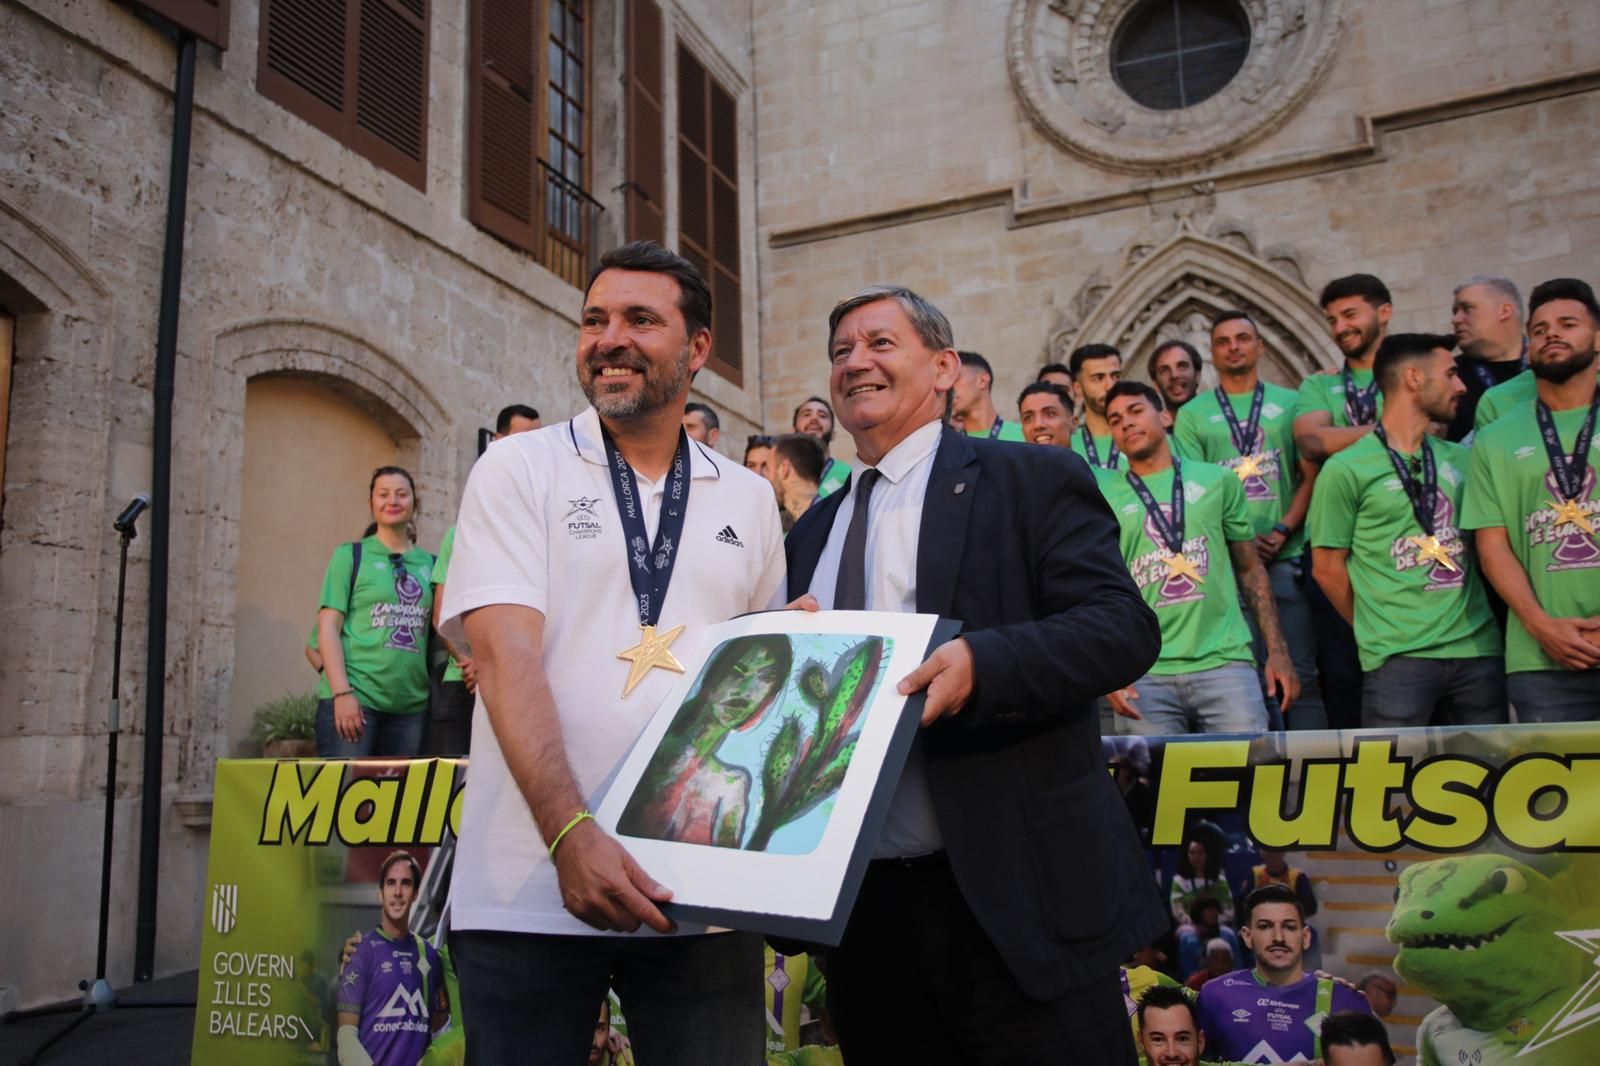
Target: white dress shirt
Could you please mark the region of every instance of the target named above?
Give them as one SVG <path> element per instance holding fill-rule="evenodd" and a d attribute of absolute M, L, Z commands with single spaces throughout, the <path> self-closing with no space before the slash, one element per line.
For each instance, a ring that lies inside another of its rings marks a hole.
<path fill-rule="evenodd" d="M 926 490 L 943 426 L 936 420 L 913 432 L 887 453 L 875 467 L 881 476 L 870 495 L 865 558 L 866 610 L 915 612 L 918 545 Z M 932 806 L 919 734 L 904 769 L 874 853 L 875 859 L 914 856 L 942 849 L 943 841 Z M 832 608 L 843 547 L 852 518 L 865 463 L 853 462 L 850 490 L 842 500 L 808 588 L 824 610 Z M 886 678 L 886 683 L 898 684 L 900 678 Z"/>

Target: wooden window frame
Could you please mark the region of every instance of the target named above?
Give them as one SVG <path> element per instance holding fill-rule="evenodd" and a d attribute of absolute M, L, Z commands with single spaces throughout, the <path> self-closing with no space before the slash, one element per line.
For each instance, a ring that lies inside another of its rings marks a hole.
<path fill-rule="evenodd" d="M 257 80 L 258 92 L 366 159 L 418 189 L 426 193 L 429 113 L 431 101 L 431 36 L 432 0 L 415 0 L 422 8 L 420 19 L 405 0 L 331 0 L 345 4 L 341 105 L 337 108 L 269 65 L 269 27 L 275 0 L 262 0 L 260 11 Z M 360 49 L 361 17 L 366 5 L 375 5 L 421 26 L 421 112 L 418 133 L 418 158 L 414 158 L 360 123 L 358 115 L 362 58 Z"/>
<path fill-rule="evenodd" d="M 627 241 L 646 239 L 666 245 L 667 188 L 665 68 L 667 62 L 664 19 L 656 0 L 627 0 L 624 140 L 625 144 L 624 230 Z M 655 166 L 649 166 L 652 151 Z"/>
<path fill-rule="evenodd" d="M 226 51 L 229 44 L 229 24 L 231 0 L 134 0 L 137 5 L 161 17 L 198 38 Z"/>
<path fill-rule="evenodd" d="M 467 179 L 469 222 L 529 255 L 561 279 L 579 288 L 585 280 L 597 237 L 594 213 L 599 206 L 590 193 L 594 162 L 594 5 L 585 0 L 572 5 L 580 8 L 583 27 L 581 53 L 583 72 L 580 106 L 581 175 L 576 182 L 578 193 L 569 193 L 556 177 L 571 182 L 555 161 L 548 158 L 552 72 L 548 56 L 553 43 L 548 0 L 526 0 L 529 29 L 529 86 L 520 89 L 508 77 L 493 74 L 484 44 L 487 3 L 518 3 L 514 0 L 469 0 Z M 497 90 L 514 94 L 527 105 L 529 155 L 526 161 L 528 217 L 524 219 L 493 201 L 488 194 L 487 153 L 483 148 L 488 102 L 483 85 L 492 77 Z M 552 185 L 562 189 L 562 195 L 579 198 L 579 237 L 575 238 L 550 219 Z M 555 134 L 565 142 L 564 128 Z"/>
<path fill-rule="evenodd" d="M 713 348 L 706 366 L 738 388 L 744 388 L 743 309 L 743 225 L 739 171 L 740 96 L 730 91 L 685 41 L 678 39 L 674 60 L 678 90 L 676 136 L 678 155 L 678 250 L 700 267 L 713 294 Z M 692 184 L 686 171 L 693 166 L 700 166 L 704 175 L 703 197 L 706 230 L 704 243 L 685 232 L 685 193 Z M 733 227 L 736 233 L 733 263 L 718 259 L 717 190 L 719 179 L 731 187 Z M 702 87 L 698 124 L 704 132 L 705 145 L 696 144 L 685 131 L 686 108 L 694 105 L 686 96 L 685 60 L 699 67 Z M 728 99 L 732 123 L 732 174 L 718 164 L 715 99 L 718 92 Z M 724 286 L 732 283 L 735 306 L 725 306 L 728 294 Z"/>

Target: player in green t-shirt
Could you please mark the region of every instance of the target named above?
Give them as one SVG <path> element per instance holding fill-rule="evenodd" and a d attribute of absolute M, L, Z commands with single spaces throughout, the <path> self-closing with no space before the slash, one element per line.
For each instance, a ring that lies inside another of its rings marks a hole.
<path fill-rule="evenodd" d="M 1474 530 L 1483 571 L 1510 608 L 1506 645 L 1509 696 L 1521 721 L 1600 720 L 1600 492 L 1598 488 L 1600 391 L 1594 370 L 1600 310 L 1591 287 L 1576 279 L 1555 279 L 1536 287 L 1529 300 L 1530 361 L 1536 384 L 1535 400 L 1500 416 L 1476 435 L 1461 526 Z"/>
<path fill-rule="evenodd" d="M 1286 710 L 1299 688 L 1277 621 L 1270 584 L 1257 552 L 1243 489 L 1237 475 L 1214 464 L 1174 459 L 1168 439 L 1162 401 L 1153 388 L 1139 382 L 1119 382 L 1107 395 L 1108 424 L 1129 468 L 1125 471 L 1098 470 L 1099 486 L 1121 527 L 1120 546 L 1131 576 L 1159 620 L 1162 639 L 1161 657 L 1136 685 L 1107 696 L 1120 730 L 1144 734 L 1203 732 L 1257 733 L 1267 727 L 1268 715 L 1240 601 L 1242 593 L 1266 637 L 1268 655 L 1265 669 L 1268 691 L 1281 694 L 1281 707 Z"/>
<path fill-rule="evenodd" d="M 1508 411 L 1530 407 L 1536 396 L 1536 377 L 1531 368 L 1522 371 L 1506 381 L 1487 390 L 1480 398 L 1474 417 L 1474 437 Z"/>
<path fill-rule="evenodd" d="M 1458 517 L 1467 482 L 1468 452 L 1463 446 L 1428 436 L 1431 425 L 1449 423 L 1465 389 L 1452 353 L 1453 337 L 1429 334 L 1394 334 L 1383 339 L 1374 368 L 1386 406 L 1375 430 L 1328 459 L 1319 477 L 1311 513 L 1315 576 L 1331 602 L 1353 623 L 1364 672 L 1363 727 L 1421 727 L 1440 713 L 1452 726 L 1493 724 L 1507 721 L 1504 665 L 1500 633 L 1489 608 L 1469 543 L 1460 535 Z"/>
<path fill-rule="evenodd" d="M 1095 469 L 1123 470 L 1127 467 L 1114 442 L 1106 414 L 1107 394 L 1120 381 L 1122 374 L 1121 352 L 1109 344 L 1086 344 L 1074 350 L 1068 359 L 1074 390 L 1082 406 L 1082 422 L 1072 436 L 1072 448 Z"/>
<path fill-rule="evenodd" d="M 1214 318 L 1211 333 L 1212 362 L 1218 374 L 1219 387 L 1198 394 L 1178 412 L 1173 440 L 1178 455 L 1221 465 L 1233 471 L 1242 484 L 1255 535 L 1255 549 L 1267 568 L 1280 624 L 1300 685 L 1301 695 L 1289 725 L 1297 729 L 1326 729 L 1328 724 L 1318 682 L 1316 638 L 1307 592 L 1303 525 L 1311 497 L 1312 476 L 1302 471 L 1294 441 L 1295 391 L 1259 379 L 1258 365 L 1266 349 L 1254 320 L 1244 311 L 1226 311 Z M 1256 634 L 1256 655 L 1263 658 L 1264 650 Z"/>
<path fill-rule="evenodd" d="M 792 428 L 794 432 L 805 433 L 821 441 L 826 451 L 831 444 L 835 427 L 834 411 L 826 400 L 818 396 L 810 396 L 797 407 L 792 417 Z M 819 485 L 818 498 L 824 498 L 848 483 L 850 472 L 849 464 L 829 456 L 825 461 Z"/>
<path fill-rule="evenodd" d="M 1197 349 L 1186 341 L 1173 339 L 1158 344 L 1149 358 L 1150 376 L 1174 423 L 1185 406 L 1200 392 L 1203 362 Z"/>
<path fill-rule="evenodd" d="M 413 479 L 403 468 L 389 466 L 377 469 L 369 486 L 369 501 L 378 531 L 360 541 L 359 571 L 355 568 L 356 545 L 342 543 L 334 551 L 325 573 L 320 602 L 318 646 L 324 660 L 316 723 L 318 751 L 324 758 L 378 755 L 413 756 L 419 754 L 429 697 L 427 652 L 432 595 L 432 555 L 412 545 L 409 531 L 416 510 Z"/>
<path fill-rule="evenodd" d="M 993 372 L 987 360 L 978 352 L 960 351 L 961 368 L 954 386 L 950 423 L 970 436 L 1018 442 L 1025 440 L 1021 424 L 1016 421 L 1007 421 L 1000 417 L 993 403 L 992 394 Z"/>

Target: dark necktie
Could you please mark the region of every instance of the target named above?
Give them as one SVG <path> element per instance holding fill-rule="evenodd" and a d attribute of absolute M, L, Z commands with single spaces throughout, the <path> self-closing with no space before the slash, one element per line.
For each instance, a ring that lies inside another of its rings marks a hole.
<path fill-rule="evenodd" d="M 862 472 L 858 484 L 850 489 L 856 498 L 853 502 L 853 511 L 840 560 L 833 603 L 835 610 L 866 610 L 866 548 L 869 504 L 873 488 L 881 476 L 878 470 L 869 467 Z"/>

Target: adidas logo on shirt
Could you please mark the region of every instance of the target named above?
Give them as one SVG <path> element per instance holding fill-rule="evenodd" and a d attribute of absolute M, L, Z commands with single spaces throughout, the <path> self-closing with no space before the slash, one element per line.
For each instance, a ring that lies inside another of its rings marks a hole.
<path fill-rule="evenodd" d="M 724 526 L 722 530 L 717 533 L 715 538 L 718 542 L 741 548 L 745 547 L 730 524 L 729 526 Z"/>

